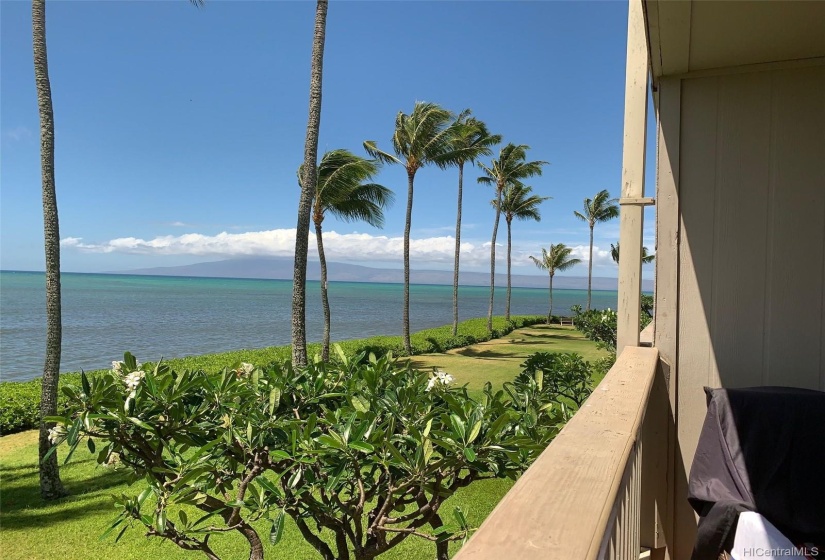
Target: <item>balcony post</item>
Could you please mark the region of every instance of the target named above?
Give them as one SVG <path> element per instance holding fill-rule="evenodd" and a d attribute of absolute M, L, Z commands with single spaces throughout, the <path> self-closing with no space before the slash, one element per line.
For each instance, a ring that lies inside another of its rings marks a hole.
<path fill-rule="evenodd" d="M 645 152 L 647 123 L 649 60 L 643 4 L 642 0 L 629 0 L 624 129 L 622 182 L 620 204 L 620 240 L 621 252 L 619 264 L 617 354 L 626 346 L 639 346 L 640 320 L 641 266 L 644 206 L 652 201 L 644 198 Z"/>

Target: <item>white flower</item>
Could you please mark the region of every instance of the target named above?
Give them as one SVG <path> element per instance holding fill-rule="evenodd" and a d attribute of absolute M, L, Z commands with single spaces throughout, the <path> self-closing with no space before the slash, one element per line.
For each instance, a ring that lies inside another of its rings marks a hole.
<path fill-rule="evenodd" d="M 135 371 L 128 374 L 123 380 L 125 384 L 130 391 L 136 390 L 141 381 L 144 376 L 144 372 L 140 371 Z"/>
<path fill-rule="evenodd" d="M 239 376 L 244 375 L 248 376 L 254 371 L 255 367 L 254 365 L 249 363 L 241 362 L 240 366 L 234 372 Z"/>
<path fill-rule="evenodd" d="M 428 381 L 425 391 L 430 392 L 435 386 L 440 385 L 445 387 L 450 385 L 454 381 L 454 377 L 450 374 L 439 370 L 435 370 L 432 377 Z"/>
<path fill-rule="evenodd" d="M 114 373 L 118 373 L 118 374 L 122 373 L 123 367 L 125 365 L 124 362 L 120 361 L 112 361 L 112 372 Z"/>
<path fill-rule="evenodd" d="M 49 443 L 56 444 L 61 437 L 66 433 L 65 429 L 61 424 L 49 429 L 48 436 Z"/>

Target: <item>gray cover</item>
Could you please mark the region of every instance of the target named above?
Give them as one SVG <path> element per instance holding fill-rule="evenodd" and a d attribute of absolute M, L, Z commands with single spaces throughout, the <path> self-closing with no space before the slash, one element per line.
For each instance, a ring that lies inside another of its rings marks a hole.
<path fill-rule="evenodd" d="M 735 531 L 735 521 L 740 511 L 751 510 L 760 513 L 796 544 L 808 543 L 825 544 L 825 393 L 806 389 L 779 387 L 758 387 L 741 389 L 705 389 L 708 399 L 708 409 L 689 477 L 689 502 L 701 517 L 695 559 L 709 557 L 717 546 L 725 547 Z"/>

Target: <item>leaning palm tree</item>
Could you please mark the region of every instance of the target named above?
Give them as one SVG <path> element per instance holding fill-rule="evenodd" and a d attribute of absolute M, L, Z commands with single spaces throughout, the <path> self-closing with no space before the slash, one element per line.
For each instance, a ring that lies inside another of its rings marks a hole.
<path fill-rule="evenodd" d="M 645 264 L 652 263 L 655 259 L 655 254 L 649 253 L 648 247 L 642 247 L 642 263 Z M 611 243 L 611 256 L 615 263 L 619 264 L 619 241 L 615 245 Z"/>
<path fill-rule="evenodd" d="M 322 225 L 326 212 L 346 222 L 360 220 L 376 227 L 382 227 L 384 222 L 383 209 L 393 202 L 394 196 L 390 190 L 378 184 L 369 182 L 377 172 L 379 166 L 377 161 L 364 159 L 346 150 L 340 149 L 325 153 L 318 167 L 317 174 L 317 187 L 313 202 L 312 218 L 314 222 L 321 273 L 321 293 L 324 316 L 324 329 L 322 349 L 322 360 L 329 361 L 330 331 L 330 311 L 327 286 L 327 270 L 322 235 Z M 302 173 L 300 168 L 298 175 L 300 184 Z"/>
<path fill-rule="evenodd" d="M 574 215 L 581 220 L 588 223 L 590 231 L 589 258 L 588 269 L 588 287 L 587 310 L 590 310 L 591 306 L 593 254 L 593 247 L 594 227 L 597 222 L 606 222 L 619 216 L 618 199 L 610 199 L 610 193 L 606 190 L 601 190 L 592 200 L 587 197 L 584 201 L 583 212 L 574 211 Z"/>
<path fill-rule="evenodd" d="M 461 230 L 463 183 L 463 174 L 464 164 L 468 161 L 472 163 L 479 157 L 492 155 L 491 147 L 501 142 L 501 136 L 490 134 L 485 123 L 469 116 L 469 110 L 460 115 L 454 127 L 452 141 L 453 147 L 457 154 L 456 164 L 459 172 L 458 181 L 458 194 L 455 245 L 453 289 L 453 318 L 452 335 L 457 336 L 458 316 L 458 292 Z"/>
<path fill-rule="evenodd" d="M 497 160 L 493 160 L 489 167 L 479 162 L 479 166 L 486 175 L 478 178 L 478 183 L 495 186 L 496 192 L 496 212 L 491 244 L 491 266 L 490 297 L 487 326 L 488 333 L 492 333 L 492 319 L 494 299 L 495 279 L 495 256 L 496 240 L 501 211 L 501 202 L 504 189 L 508 186 L 525 186 L 522 180 L 542 174 L 542 166 L 548 162 L 542 161 L 526 161 L 526 153 L 530 146 L 525 145 L 515 145 L 511 143 L 501 149 Z"/>
<path fill-rule="evenodd" d="M 59 229 L 58 211 L 56 198 L 54 166 L 54 120 L 47 57 L 45 19 L 45 0 L 33 0 L 32 5 L 34 68 L 40 120 L 42 195 L 44 226 L 47 330 L 46 335 L 46 355 L 42 379 L 41 400 L 41 418 L 39 438 L 39 476 L 41 496 L 48 501 L 67 494 L 60 479 L 56 453 L 49 454 L 52 445 L 49 439 L 49 430 L 55 426 L 41 419 L 57 414 L 57 397 L 62 344 L 61 291 Z"/>
<path fill-rule="evenodd" d="M 511 285 L 511 226 L 513 219 L 541 221 L 541 216 L 539 210 L 539 205 L 551 197 L 542 197 L 532 194 L 532 188 L 528 186 L 508 185 L 504 190 L 500 203 L 496 200 L 491 201 L 494 208 L 499 209 L 504 215 L 507 226 L 507 286 L 505 312 L 505 320 L 510 321 Z"/>
<path fill-rule="evenodd" d="M 549 253 L 546 249 L 542 249 L 542 255 L 541 259 L 531 256 L 530 258 L 538 268 L 548 271 L 549 275 L 549 308 L 547 320 L 548 326 L 552 319 L 553 297 L 553 278 L 556 272 L 566 270 L 578 264 L 582 261 L 577 258 L 571 258 L 572 249 L 563 244 L 552 245 L 551 243 Z"/>
<path fill-rule="evenodd" d="M 403 320 L 403 339 L 406 352 L 411 353 L 409 318 L 409 281 L 410 271 L 409 258 L 410 236 L 415 174 L 422 167 L 431 163 L 443 168 L 457 163 L 456 155 L 451 142 L 455 124 L 452 113 L 436 104 L 424 102 L 416 102 L 413 111 L 408 115 L 402 112 L 397 114 L 392 142 L 394 155 L 379 149 L 374 141 L 364 141 L 364 148 L 370 156 L 386 163 L 403 165 L 407 171 L 408 190 L 404 238 L 404 297 Z"/>
<path fill-rule="evenodd" d="M 317 151 L 320 122 L 322 87 L 323 59 L 328 0 L 317 0 L 314 35 L 311 59 L 311 69 L 309 113 L 304 152 L 303 175 L 299 200 L 294 261 L 293 289 L 291 319 L 292 363 L 296 366 L 306 365 L 307 361 L 305 313 L 306 291 L 306 277 L 309 227 L 310 217 L 317 181 Z"/>

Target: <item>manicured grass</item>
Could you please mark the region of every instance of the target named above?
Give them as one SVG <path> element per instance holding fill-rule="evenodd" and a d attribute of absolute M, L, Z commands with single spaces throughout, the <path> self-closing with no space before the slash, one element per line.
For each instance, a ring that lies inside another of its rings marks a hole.
<path fill-rule="evenodd" d="M 112 504 L 111 494 L 138 494 L 141 484 L 128 488 L 124 470 L 99 467 L 84 447 L 79 449 L 68 465 L 61 467 L 61 476 L 71 496 L 56 502 L 43 502 L 39 496 L 37 468 L 37 432 L 29 431 L 0 437 L 0 527 L 0 549 L 4 560 L 31 560 L 59 558 L 63 560 L 110 558 L 129 560 L 192 558 L 204 557 L 199 553 L 183 551 L 173 544 L 156 538 L 148 539 L 140 529 L 127 530 L 119 543 L 114 543 L 112 535 L 101 542 L 99 537 L 117 513 Z M 537 325 L 514 331 L 504 338 L 438 354 L 410 357 L 415 368 L 438 367 L 454 375 L 458 383 L 468 383 L 472 392 L 479 392 L 488 379 L 496 386 L 513 378 L 528 355 L 538 351 L 579 352 L 592 361 L 605 355 L 594 344 L 569 327 Z M 444 504 L 442 511 L 448 521 L 454 507 L 459 505 L 466 514 L 471 526 L 478 527 L 512 485 L 509 480 L 483 480 L 460 490 Z M 296 527 L 288 519 L 282 542 L 275 546 L 268 544 L 268 526 L 260 525 L 259 532 L 265 543 L 267 557 L 294 560 L 312 560 L 319 557 L 300 535 Z M 434 544 L 413 537 L 379 558 L 390 560 L 429 560 L 435 556 Z M 211 540 L 217 553 L 224 559 L 246 558 L 247 549 L 242 538 L 228 535 Z"/>
<path fill-rule="evenodd" d="M 487 381 L 491 382 L 494 387 L 500 387 L 502 383 L 512 380 L 520 370 L 520 365 L 532 354 L 538 352 L 573 352 L 581 354 L 585 360 L 593 362 L 606 356 L 608 352 L 598 349 L 596 344 L 571 327 L 562 327 L 558 325 L 536 325 L 516 330 L 501 338 L 462 348 L 450 350 L 444 353 L 415 356 L 409 359 L 413 367 L 424 370 L 435 367 L 454 375 L 457 384 L 467 384 L 471 392 L 480 392 Z M 594 384 L 598 383 L 601 379 L 594 379 Z"/>

